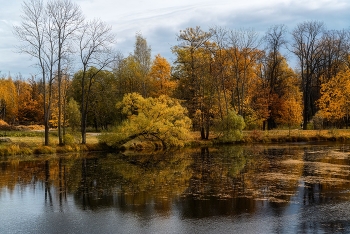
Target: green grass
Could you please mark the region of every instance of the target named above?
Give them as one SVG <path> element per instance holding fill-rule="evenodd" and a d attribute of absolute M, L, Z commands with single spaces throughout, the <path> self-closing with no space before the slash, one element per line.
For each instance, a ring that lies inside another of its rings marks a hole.
<path fill-rule="evenodd" d="M 87 135 L 87 144 L 83 145 L 79 144 L 80 140 L 80 134 L 74 134 L 69 136 L 70 140 L 69 144 L 62 146 L 58 146 L 58 139 L 55 132 L 50 132 L 50 142 L 49 146 L 44 146 L 44 136 L 42 132 L 28 131 L 8 131 L 5 136 L 11 140 L 11 142 L 0 142 L 0 156 L 14 156 L 42 154 L 64 153 L 86 151 L 101 151 L 106 150 L 103 146 L 99 144 L 97 134 L 89 133 Z M 337 141 L 341 142 L 350 141 L 350 130 L 346 129 L 314 130 L 301 130 L 295 129 L 290 131 L 288 130 L 279 130 L 259 131 L 261 130 L 247 131 L 243 131 L 243 138 L 239 143 L 272 143 L 295 142 L 333 141 Z M 216 135 L 213 132 L 209 140 L 201 140 L 199 132 L 192 132 L 190 137 L 186 145 L 199 146 L 211 146 L 214 141 L 217 145 L 221 142 L 215 142 Z M 135 139 L 135 140 L 124 145 L 127 148 L 138 147 L 142 146 L 141 149 L 147 149 L 148 144 L 153 142 L 142 141 Z M 0 134 L 4 132 L 0 130 Z"/>
<path fill-rule="evenodd" d="M 46 154 L 63 153 L 85 151 L 98 151 L 102 150 L 101 146 L 98 143 L 97 134 L 87 134 L 87 145 L 82 145 L 78 143 L 81 141 L 79 134 L 70 135 L 70 143 L 63 146 L 58 146 L 58 138 L 56 132 L 50 132 L 49 141 L 50 141 L 48 146 L 44 146 L 44 132 L 28 131 L 0 131 L 0 137 L 10 138 L 11 142 L 0 142 L 0 156 L 14 156 L 40 154 Z"/>
<path fill-rule="evenodd" d="M 0 129 L 0 137 L 44 137 L 44 132 L 38 131 L 1 131 Z"/>

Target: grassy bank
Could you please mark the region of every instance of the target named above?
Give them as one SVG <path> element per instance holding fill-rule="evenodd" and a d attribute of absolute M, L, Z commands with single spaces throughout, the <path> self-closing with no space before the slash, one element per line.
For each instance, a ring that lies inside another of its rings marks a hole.
<path fill-rule="evenodd" d="M 275 130 L 263 131 L 259 130 L 247 131 L 243 131 L 243 138 L 238 142 L 231 142 L 237 144 L 243 144 L 266 143 L 274 143 L 297 142 L 315 142 L 330 141 L 345 142 L 350 141 L 350 129 L 341 129 L 319 130 L 304 130 L 294 129 L 290 131 L 288 130 Z M 192 133 L 193 138 L 190 143 L 190 145 L 195 146 L 205 146 L 209 145 L 222 144 L 221 142 L 216 139 L 217 135 L 211 134 L 210 140 L 201 140 L 198 133 Z"/>
<path fill-rule="evenodd" d="M 79 136 L 71 136 L 70 143 L 63 146 L 59 146 L 56 132 L 50 133 L 50 142 L 49 146 L 44 146 L 44 136 L 42 132 L 34 131 L 10 131 L 4 132 L 0 131 L 0 156 L 23 155 L 50 154 L 89 151 L 102 151 L 107 149 L 98 143 L 97 134 L 87 134 L 87 144 L 83 145 L 79 144 Z M 344 129 L 318 130 L 301 130 L 296 129 L 289 131 L 290 130 L 248 131 L 243 131 L 243 139 L 239 142 L 233 142 L 242 144 L 265 143 L 301 142 L 333 141 L 344 142 L 350 141 L 350 130 Z M 142 139 L 136 139 L 125 144 L 123 148 L 125 149 L 138 150 L 145 150 L 159 149 L 160 143 Z M 210 146 L 221 143 L 216 140 L 217 135 L 211 134 L 210 140 L 201 140 L 199 132 L 193 132 L 191 137 L 188 141 L 186 145 L 191 146 Z"/>
<path fill-rule="evenodd" d="M 262 131 L 258 130 L 248 131 L 244 131 L 242 140 L 238 142 L 232 142 L 232 144 L 252 144 L 256 143 L 260 144 L 271 143 L 299 142 L 311 142 L 334 141 L 343 142 L 350 141 L 350 130 L 344 129 L 318 130 L 303 130 L 295 129 L 290 131 L 288 130 L 276 130 Z M 208 140 L 204 140 L 200 139 L 200 132 L 192 132 L 190 138 L 185 145 L 189 146 L 198 147 L 210 146 L 224 144 L 217 139 L 217 135 L 213 133 L 210 134 L 210 138 Z M 141 150 L 148 149 L 146 150 L 158 149 L 159 142 L 151 142 L 147 140 L 135 139 L 125 144 L 123 148 L 134 150 Z"/>
<path fill-rule="evenodd" d="M 98 144 L 98 140 L 96 134 L 87 134 L 87 144 L 85 145 L 79 144 L 79 137 L 70 136 L 69 143 L 62 146 L 58 146 L 58 140 L 57 135 L 54 131 L 50 133 L 50 144 L 47 146 L 44 145 L 44 133 L 40 131 L 0 131 L 0 156 L 25 155 L 45 154 L 64 153 L 74 152 L 91 151 L 100 151 L 104 149 Z"/>
<path fill-rule="evenodd" d="M 290 131 L 288 130 L 280 130 L 258 131 L 245 131 L 243 136 L 242 143 L 267 143 L 290 142 L 304 142 L 331 141 L 335 141 L 344 142 L 350 140 L 350 129 L 340 129 L 318 130 L 303 130 L 295 129 Z"/>

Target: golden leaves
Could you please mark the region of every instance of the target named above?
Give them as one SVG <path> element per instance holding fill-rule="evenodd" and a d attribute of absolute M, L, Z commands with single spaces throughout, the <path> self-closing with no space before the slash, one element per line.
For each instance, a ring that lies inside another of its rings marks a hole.
<path fill-rule="evenodd" d="M 331 122 L 335 122 L 345 116 L 349 113 L 350 101 L 349 103 L 350 93 L 350 72 L 348 68 L 346 71 L 342 71 L 321 86 L 321 97 L 317 103 L 320 110 L 320 115 L 324 118 Z"/>
<path fill-rule="evenodd" d="M 127 118 L 117 130 L 118 132 L 125 133 L 125 139 L 131 135 L 142 135 L 149 138 L 153 137 L 163 142 L 163 144 L 175 146 L 184 144 L 184 140 L 189 136 L 189 130 L 191 126 L 191 120 L 186 116 L 187 112 L 186 108 L 181 106 L 178 100 L 169 97 L 165 95 L 162 95 L 157 98 L 143 98 L 139 93 L 129 93 L 131 94 L 126 94 L 121 102 L 117 104 L 117 108 L 121 109 L 123 114 L 127 115 Z"/>

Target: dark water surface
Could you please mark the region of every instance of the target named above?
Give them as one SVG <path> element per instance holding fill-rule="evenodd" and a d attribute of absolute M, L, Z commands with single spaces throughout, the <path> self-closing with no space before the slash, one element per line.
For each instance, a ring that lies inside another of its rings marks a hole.
<path fill-rule="evenodd" d="M 240 233 L 350 233 L 350 145 L 337 144 L 299 145 L 240 146 L 188 149 L 179 151 L 144 154 L 131 153 L 49 156 L 0 159 L 0 233 Z"/>

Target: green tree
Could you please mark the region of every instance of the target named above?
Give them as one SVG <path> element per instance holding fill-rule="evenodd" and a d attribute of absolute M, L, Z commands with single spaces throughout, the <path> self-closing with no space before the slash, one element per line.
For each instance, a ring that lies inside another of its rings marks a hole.
<path fill-rule="evenodd" d="M 84 105 L 86 109 L 84 109 L 86 116 L 86 121 L 85 128 L 88 126 L 94 126 L 97 131 L 100 128 L 107 129 L 109 125 L 113 124 L 116 120 L 115 109 L 115 104 L 117 101 L 117 96 L 116 89 L 117 85 L 115 77 L 113 73 L 109 71 L 104 70 L 98 71 L 98 68 L 91 67 L 85 74 L 85 82 L 83 94 L 84 94 L 86 98 L 89 93 L 89 98 L 82 99 L 82 91 L 81 93 L 83 71 L 79 71 L 74 75 L 72 83 L 70 92 L 72 97 L 77 101 L 80 107 Z M 81 101 L 84 100 L 84 103 Z"/>
<path fill-rule="evenodd" d="M 118 91 L 117 89 L 118 96 L 121 100 L 124 96 L 125 94 L 134 92 L 141 93 L 142 89 L 142 84 L 140 80 L 138 79 L 140 76 L 138 68 L 137 62 L 133 56 L 129 55 L 128 57 L 124 58 L 119 61 L 117 66 L 114 70 L 115 75 L 118 83 Z"/>
<path fill-rule="evenodd" d="M 138 72 L 138 77 L 136 78 L 140 81 L 141 85 L 141 93 L 143 97 L 147 97 L 150 95 L 149 92 L 149 86 L 148 75 L 150 70 L 151 64 L 151 50 L 150 46 L 147 45 L 147 42 L 145 38 L 139 33 L 136 34 L 136 39 L 134 48 L 134 52 L 133 56 L 136 62 L 136 68 Z"/>
<path fill-rule="evenodd" d="M 87 120 L 92 96 L 91 91 L 97 77 L 110 65 L 116 60 L 115 54 L 112 48 L 115 42 L 114 36 L 111 32 L 111 27 L 99 20 L 94 20 L 83 25 L 79 37 L 79 44 L 80 60 L 82 67 L 79 77 L 81 79 L 80 84 L 81 86 L 79 91 L 80 95 L 81 119 L 81 126 L 82 144 L 86 144 L 86 134 Z"/>
<path fill-rule="evenodd" d="M 66 113 L 67 113 L 67 119 L 68 123 L 71 128 L 73 132 L 77 129 L 78 129 L 81 124 L 80 113 L 80 108 L 77 102 L 72 98 L 70 98 L 68 102 Z"/>
<path fill-rule="evenodd" d="M 243 132 L 242 131 L 245 127 L 245 123 L 243 117 L 236 114 L 236 112 L 232 110 L 229 110 L 227 115 L 223 118 L 223 120 L 218 122 L 215 127 L 216 132 L 219 134 L 218 140 L 222 142 L 233 142 L 241 140 L 243 136 Z"/>
<path fill-rule="evenodd" d="M 118 87 L 118 96 L 122 99 L 125 94 L 135 92 L 142 94 L 143 97 L 147 97 L 151 96 L 153 82 L 150 79 L 150 74 L 152 62 L 151 59 L 151 48 L 147 44 L 146 40 L 141 34 L 137 34 L 135 43 L 134 48 L 134 53 L 125 58 L 119 58 L 116 63 L 114 68 L 114 72 L 119 84 Z"/>

